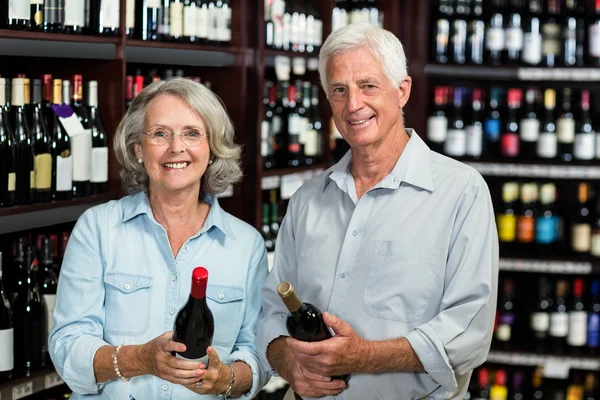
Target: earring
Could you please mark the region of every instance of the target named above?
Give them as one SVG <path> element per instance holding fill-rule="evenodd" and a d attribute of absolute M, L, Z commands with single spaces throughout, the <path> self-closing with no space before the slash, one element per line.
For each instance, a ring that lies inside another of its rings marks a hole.
<path fill-rule="evenodd" d="M 137 161 L 139 164 L 143 164 L 143 159 L 142 158 L 138 158 Z"/>
<path fill-rule="evenodd" d="M 210 159 L 208 163 L 210 165 L 212 165 L 214 161 L 213 159 Z"/>

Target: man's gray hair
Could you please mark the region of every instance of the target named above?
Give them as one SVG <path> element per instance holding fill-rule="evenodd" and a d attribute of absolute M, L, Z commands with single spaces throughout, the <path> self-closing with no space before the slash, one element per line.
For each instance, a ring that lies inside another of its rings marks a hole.
<path fill-rule="evenodd" d="M 215 195 L 223 192 L 229 185 L 241 181 L 242 173 L 240 163 L 241 147 L 234 143 L 234 130 L 233 125 L 219 97 L 203 85 L 186 78 L 173 78 L 168 80 L 155 82 L 146 87 L 136 96 L 126 114 L 119 124 L 114 139 L 114 146 L 117 159 L 121 167 L 120 173 L 123 187 L 127 194 L 133 194 L 141 191 L 148 192 L 148 175 L 143 165 L 137 162 L 135 151 L 135 145 L 141 142 L 145 121 L 146 113 L 152 100 L 161 95 L 170 95 L 178 97 L 185 101 L 203 120 L 207 128 L 208 137 L 211 156 L 215 160 L 208 167 L 201 180 L 201 195 Z"/>
<path fill-rule="evenodd" d="M 361 48 L 365 48 L 371 51 L 374 57 L 380 64 L 385 75 L 394 87 L 399 87 L 401 83 L 407 75 L 407 67 L 406 58 L 403 46 L 399 39 L 395 35 L 388 31 L 370 24 L 361 22 L 348 25 L 335 31 L 327 38 L 320 51 L 319 58 L 319 72 L 321 83 L 326 94 L 329 95 L 328 83 L 326 74 L 327 64 L 332 57 L 340 53 Z"/>

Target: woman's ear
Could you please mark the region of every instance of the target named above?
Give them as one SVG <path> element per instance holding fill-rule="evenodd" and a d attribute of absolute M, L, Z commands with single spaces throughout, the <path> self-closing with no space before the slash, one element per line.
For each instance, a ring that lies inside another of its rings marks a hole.
<path fill-rule="evenodd" d="M 142 147 L 140 143 L 136 143 L 134 146 L 135 156 L 136 154 L 136 159 L 140 160 L 141 158 L 143 161 L 143 154 Z"/>

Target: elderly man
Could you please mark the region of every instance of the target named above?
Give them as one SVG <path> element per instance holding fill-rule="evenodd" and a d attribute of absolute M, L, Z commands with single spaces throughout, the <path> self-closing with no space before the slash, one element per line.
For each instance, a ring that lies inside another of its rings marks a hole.
<path fill-rule="evenodd" d="M 263 307 L 257 338 L 257 348 L 265 364 L 289 382 L 297 395 L 303 398 L 323 397 L 341 399 L 463 399 L 473 369 L 485 361 L 491 341 L 496 304 L 498 264 L 498 241 L 489 191 L 482 177 L 472 168 L 431 151 L 415 131 L 404 127 L 402 109 L 410 97 L 411 85 L 402 44 L 392 33 L 366 24 L 352 24 L 330 35 L 320 53 L 319 73 L 338 129 L 351 148 L 339 163 L 305 184 L 292 198 L 278 237 L 274 268 L 263 289 Z M 335 333 L 335 337 L 319 342 L 302 342 L 289 338 L 285 325 L 287 310 L 275 290 L 280 281 L 290 282 L 302 300 L 316 305 L 324 311 L 324 321 Z M 332 377 L 351 373 L 348 384 Z"/>

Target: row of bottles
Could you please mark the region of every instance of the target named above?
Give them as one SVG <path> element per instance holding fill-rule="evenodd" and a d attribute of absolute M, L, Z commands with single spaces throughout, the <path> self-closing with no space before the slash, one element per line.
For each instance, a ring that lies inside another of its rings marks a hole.
<path fill-rule="evenodd" d="M 434 90 L 434 99 L 431 113 L 427 122 L 427 137 L 432 149 L 452 157 L 478 159 L 493 159 L 497 158 L 529 160 L 559 160 L 563 162 L 584 161 L 600 158 L 600 141 L 595 131 L 596 125 L 591 116 L 596 116 L 600 103 L 597 99 L 598 92 L 591 93 L 588 89 L 578 90 L 567 87 L 557 90 L 550 88 L 543 90 L 537 87 L 517 88 L 507 88 L 493 85 L 487 92 L 487 102 L 485 89 L 479 88 L 436 86 Z M 595 100 L 592 107 L 592 94 Z"/>
<path fill-rule="evenodd" d="M 69 237 L 69 232 L 60 233 L 40 234 L 32 238 L 31 235 L 18 237 L 13 241 L 12 254 L 0 253 L 0 315 L 0 375 L 0 382 L 23 375 L 29 376 L 32 372 L 45 366 L 47 362 L 47 346 L 49 334 L 53 328 L 53 317 L 60 266 Z"/>
<path fill-rule="evenodd" d="M 555 183 L 524 182 L 520 184 L 516 182 L 505 182 L 502 188 L 502 205 L 497 208 L 497 223 L 501 254 L 506 257 L 515 256 L 533 257 L 538 255 L 565 257 L 579 259 L 600 258 L 600 198 L 594 200 L 593 191 L 588 183 L 582 182 L 578 184 L 577 193 L 570 192 L 564 196 L 570 196 L 570 212 L 566 212 L 557 206 L 557 191 Z"/>
<path fill-rule="evenodd" d="M 261 233 L 265 241 L 266 248 L 268 252 L 274 251 L 280 225 L 283 217 L 278 210 L 280 210 L 278 198 L 278 194 L 276 189 L 272 189 L 268 191 L 263 191 L 262 213 L 261 220 Z"/>
<path fill-rule="evenodd" d="M 88 81 L 86 102 L 83 97 L 83 79 L 81 75 L 75 74 L 71 80 L 52 79 L 50 74 L 44 74 L 41 79 L 30 79 L 23 76 L 9 80 L 0 77 L 0 188 L 0 206 L 24 205 L 34 202 L 43 202 L 80 197 L 106 192 L 108 188 L 108 158 L 107 135 L 101 123 L 98 108 L 98 81 Z M 5 87 L 10 86 L 10 101 L 5 96 Z"/>
<path fill-rule="evenodd" d="M 349 24 L 359 22 L 369 23 L 376 26 L 383 27 L 384 25 L 384 14 L 382 10 L 378 8 L 377 0 L 335 0 L 334 7 L 332 13 L 332 32 Z"/>
<path fill-rule="evenodd" d="M 540 0 L 517 1 L 499 0 L 488 2 L 477 1 L 473 2 L 459 0 L 455 3 L 445 0 L 440 0 L 432 22 L 432 59 L 437 63 L 505 65 L 506 64 L 553 67 L 558 66 L 568 67 L 590 65 L 600 65 L 600 3 L 594 1 L 570 0 L 548 0 L 544 3 Z"/>
<path fill-rule="evenodd" d="M 544 377 L 544 368 L 540 367 L 532 369 L 527 368 L 491 368 L 484 365 L 473 372 L 468 392 L 464 399 L 479 400 L 505 400 L 509 399 L 520 400 L 524 399 L 569 400 L 594 400 L 600 398 L 597 374 L 593 372 L 579 371 L 571 371 L 567 379 L 548 379 Z"/>
<path fill-rule="evenodd" d="M 268 48 L 288 51 L 312 53 L 317 53 L 323 41 L 323 23 L 319 11 L 320 2 L 313 0 L 308 1 L 294 0 L 264 0 L 265 43 Z"/>
<path fill-rule="evenodd" d="M 120 0 L 9 0 L 0 5 L 0 27 L 17 30 L 25 30 L 56 33 L 78 34 L 112 36 L 118 36 L 120 21 Z"/>
<path fill-rule="evenodd" d="M 126 9 L 126 34 L 130 38 L 153 41 L 174 41 L 188 43 L 223 45 L 230 43 L 232 39 L 232 9 L 229 0 L 127 0 Z"/>
<path fill-rule="evenodd" d="M 504 276 L 500 281 L 497 316 L 492 347 L 502 349 L 519 349 L 525 346 L 528 351 L 570 354 L 570 355 L 595 354 L 600 350 L 600 280 L 596 279 L 588 282 L 581 278 L 570 280 L 561 278 L 551 279 L 547 276 L 540 276 L 537 281 L 537 291 L 532 290 L 536 282 L 529 282 L 510 276 Z"/>

